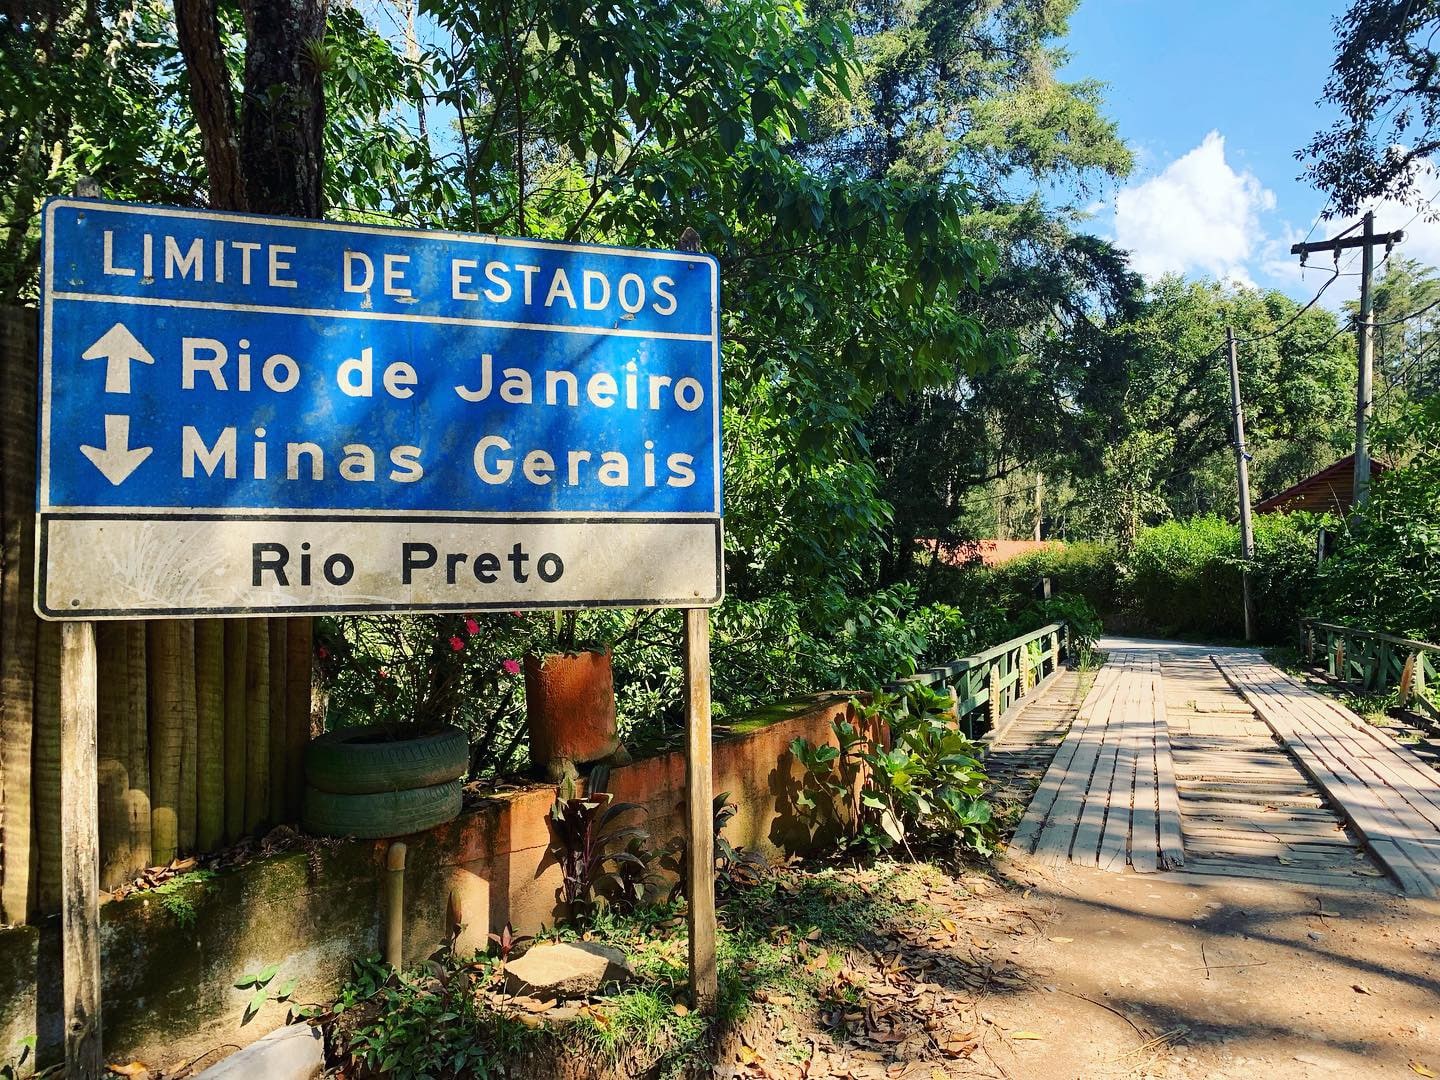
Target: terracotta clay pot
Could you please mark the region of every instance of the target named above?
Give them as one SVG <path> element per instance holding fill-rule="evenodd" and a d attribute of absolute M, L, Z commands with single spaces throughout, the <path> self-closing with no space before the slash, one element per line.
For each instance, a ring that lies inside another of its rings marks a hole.
<path fill-rule="evenodd" d="M 585 652 L 524 657 L 527 714 L 532 762 L 536 769 L 554 772 L 565 763 L 580 764 L 608 758 L 618 750 L 611 652 Z"/>

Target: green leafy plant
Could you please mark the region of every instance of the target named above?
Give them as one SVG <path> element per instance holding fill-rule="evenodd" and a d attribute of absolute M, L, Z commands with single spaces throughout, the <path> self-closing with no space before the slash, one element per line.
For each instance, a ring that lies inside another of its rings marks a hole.
<path fill-rule="evenodd" d="M 318 1018 L 332 1023 L 336 1055 L 361 1076 L 381 1074 L 399 1077 L 475 1077 L 488 1080 L 497 1059 L 520 1050 L 534 1036 L 522 1024 L 501 1017 L 485 1006 L 479 992 L 499 975 L 495 961 L 462 961 L 446 948 L 437 955 L 409 972 L 394 972 L 376 956 L 353 961 L 351 975 L 328 1014 Z"/>
<path fill-rule="evenodd" d="M 156 887 L 153 891 L 161 906 L 174 919 L 181 928 L 189 929 L 195 925 L 198 915 L 196 904 L 210 891 L 215 873 L 209 870 L 197 870 L 178 875 Z"/>
<path fill-rule="evenodd" d="M 645 814 L 644 808 L 634 803 L 614 803 L 612 793 L 594 789 L 582 798 L 574 795 L 570 784 L 566 784 L 549 812 L 553 840 L 549 849 L 562 869 L 561 899 L 570 920 L 584 921 L 592 917 L 600 900 L 630 910 L 644 899 L 653 855 L 645 845 L 649 834 L 639 825 L 622 825 L 620 819 L 629 814 Z M 603 788 L 605 776 L 603 768 L 591 773 L 591 788 Z"/>
<path fill-rule="evenodd" d="M 1409 461 L 1374 478 L 1370 500 L 1352 516 L 1338 535 L 1334 550 L 1319 567 L 1316 613 L 1332 622 L 1440 643 L 1440 397 L 1439 393 L 1407 411 L 1392 424 L 1380 428 L 1376 440 L 1397 455 L 1410 448 Z"/>
<path fill-rule="evenodd" d="M 730 792 L 726 791 L 715 795 L 712 801 L 713 847 L 715 862 L 715 889 L 718 897 L 725 895 L 737 888 L 754 886 L 766 866 L 762 856 L 730 842 L 722 832 L 726 824 L 738 811 L 738 804 L 730 801 Z M 677 880 L 670 893 L 671 901 L 686 894 L 688 871 L 688 846 L 684 837 L 676 837 L 666 848 L 661 859 L 662 868 L 674 874 Z"/>
<path fill-rule="evenodd" d="M 298 977 L 289 979 L 278 987 L 271 986 L 279 971 L 279 964 L 272 964 L 256 972 L 244 975 L 234 985 L 236 989 L 249 989 L 253 991 L 246 1005 L 241 1022 L 242 1026 L 249 1023 L 267 1002 L 272 1001 L 283 1003 L 290 1000 L 298 983 Z"/>
<path fill-rule="evenodd" d="M 1076 594 L 1064 594 L 1044 600 L 1036 601 L 1027 609 L 1025 621 L 1040 626 L 1063 620 L 1067 628 L 1071 653 L 1070 660 L 1080 667 L 1086 667 L 1102 630 L 1101 620 L 1094 607 L 1084 596 Z M 1033 643 L 1038 653 L 1039 643 Z"/>
<path fill-rule="evenodd" d="M 879 692 L 851 702 L 859 724 L 838 718 L 831 726 L 837 743 L 814 746 L 799 738 L 790 748 L 805 770 L 797 805 L 812 816 L 830 816 L 845 829 L 845 846 L 873 854 L 897 845 L 910 849 L 915 836 L 928 843 L 950 838 L 958 845 L 987 854 L 994 839 L 990 805 L 982 797 L 986 780 L 979 746 L 956 729 L 951 698 L 918 683 L 899 696 Z M 881 733 L 888 731 L 888 746 Z"/>

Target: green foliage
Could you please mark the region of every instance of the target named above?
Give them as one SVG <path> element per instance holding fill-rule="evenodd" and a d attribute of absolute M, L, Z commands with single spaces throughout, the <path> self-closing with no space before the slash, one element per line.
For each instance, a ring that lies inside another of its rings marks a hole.
<path fill-rule="evenodd" d="M 1260 497 L 1278 491 L 1334 461 L 1344 450 L 1352 418 L 1355 368 L 1353 339 L 1341 330 L 1334 314 L 1318 306 L 1300 315 L 1298 304 L 1283 294 L 1166 277 L 1150 289 L 1142 314 L 1114 331 L 1127 356 L 1123 423 L 1108 435 L 1100 468 L 1059 492 L 1051 507 L 1057 535 L 1117 542 L 1126 548 L 1145 526 L 1210 514 L 1234 515 L 1237 505 L 1228 365 L 1223 350 L 1227 325 L 1239 336 L 1239 363 L 1254 490 Z"/>
<path fill-rule="evenodd" d="M 1374 378 L 1373 423 L 1383 436 L 1386 429 L 1399 433 L 1398 444 L 1391 448 L 1403 459 L 1409 449 L 1404 433 L 1407 413 L 1412 406 L 1440 392 L 1440 314 L 1432 307 L 1440 301 L 1440 272 L 1396 253 L 1385 261 L 1373 289 L 1373 374 Z M 1346 301 L 1346 313 L 1358 319 L 1358 301 Z"/>
<path fill-rule="evenodd" d="M 1440 395 L 1412 408 L 1400 421 L 1379 432 L 1381 445 L 1418 447 L 1414 457 L 1402 467 L 1385 472 L 1373 480 L 1370 500 L 1341 528 L 1335 549 L 1320 567 L 1317 614 L 1332 622 L 1430 641 L 1440 641 Z"/>
<path fill-rule="evenodd" d="M 1244 634 L 1239 527 L 1212 515 L 1188 520 L 1170 522 L 1141 532 L 1130 555 L 1126 588 L 1129 601 L 1143 628 L 1156 632 L 1168 632 L 1205 637 L 1238 638 Z M 1316 534 L 1322 520 L 1303 515 L 1260 515 L 1255 520 L 1255 560 L 1251 570 L 1251 598 L 1257 617 L 1257 637 L 1263 641 L 1281 641 L 1293 637 L 1297 619 L 1304 614 L 1314 595 Z"/>
<path fill-rule="evenodd" d="M 176 922 L 181 928 L 187 929 L 194 926 L 198 917 L 196 905 L 213 887 L 214 870 L 196 870 L 173 877 L 153 889 L 152 893 L 158 900 L 161 906 Z"/>
<path fill-rule="evenodd" d="M 234 985 L 236 989 L 250 989 L 252 993 L 242 1016 L 241 1025 L 248 1024 L 268 1001 L 283 1003 L 290 1000 L 298 983 L 298 977 L 289 979 L 278 987 L 271 986 L 279 971 L 279 964 L 272 964 L 256 972 L 244 975 Z"/>
<path fill-rule="evenodd" d="M 501 772 L 518 767 L 524 755 L 523 683 L 521 658 L 532 647 L 543 625 L 541 620 L 502 615 L 352 616 L 316 620 L 314 670 L 325 692 L 327 728 L 380 723 L 391 726 L 450 724 L 465 730 L 471 741 L 472 771 Z"/>
<path fill-rule="evenodd" d="M 488 1080 L 495 1063 L 533 1043 L 534 1035 L 520 1023 L 502 1017 L 484 1006 L 476 990 L 498 976 L 498 967 L 489 961 L 462 961 L 447 950 L 414 970 L 397 974 L 376 957 L 353 961 L 351 980 L 342 988 L 328 1018 L 336 1021 L 336 1054 L 360 1069 L 360 1076 L 381 1074 L 410 1077 L 473 1077 Z"/>
<path fill-rule="evenodd" d="M 873 855 L 897 845 L 911 850 L 911 841 L 988 853 L 993 839 L 990 805 L 981 797 L 986 778 L 980 763 L 981 748 L 956 730 L 951 699 L 917 683 L 899 697 L 877 692 L 864 701 L 852 701 L 858 724 L 839 718 L 832 723 L 836 743 L 813 746 L 804 738 L 792 741 L 791 752 L 804 769 L 803 785 L 795 804 L 815 825 L 829 819 L 844 827 L 843 849 Z"/>
<path fill-rule="evenodd" d="M 1121 607 L 1121 577 L 1119 553 L 1115 544 L 1077 541 L 1019 556 L 994 568 L 988 573 L 1006 606 L 1017 606 L 1020 597 L 1034 597 L 1037 584 L 1043 577 L 1051 578 L 1053 596 L 1072 596 L 1082 598 L 1090 605 L 1091 613 L 1111 614 Z"/>
<path fill-rule="evenodd" d="M 1435 34 L 1440 27 L 1440 6 L 1433 0 L 1353 0 L 1347 11 L 1335 20 L 1336 42 L 1332 72 L 1324 87 L 1323 102 L 1339 111 L 1339 116 L 1296 156 L 1307 162 L 1305 175 L 1330 197 L 1336 216 L 1354 217 L 1364 205 L 1387 198 L 1420 200 L 1416 166 L 1440 150 L 1440 103 L 1437 99 L 1436 73 L 1440 63 Z"/>
<path fill-rule="evenodd" d="M 712 613 L 712 692 L 717 718 L 723 721 L 801 694 L 882 684 L 924 667 L 957 659 L 999 639 L 1008 625 L 1005 614 L 982 599 L 956 596 L 956 603 L 920 603 L 916 586 L 904 585 L 882 590 L 847 592 L 814 588 L 808 596 L 778 594 L 752 600 L 730 598 Z M 633 749 L 663 746 L 683 733 L 683 672 L 678 651 L 681 614 L 675 611 L 638 614 L 615 612 L 597 616 L 614 647 L 615 680 L 622 738 Z"/>
<path fill-rule="evenodd" d="M 1101 618 L 1087 598 L 1083 594 L 1061 594 L 1045 600 L 1037 600 L 1030 608 L 1028 621 L 1040 626 L 1056 622 L 1064 622 L 1068 628 L 1070 646 L 1074 654 L 1072 658 L 1081 668 L 1089 666 L 1094 648 L 1103 629 Z M 1040 642 L 1030 642 L 1029 647 L 1039 650 Z"/>

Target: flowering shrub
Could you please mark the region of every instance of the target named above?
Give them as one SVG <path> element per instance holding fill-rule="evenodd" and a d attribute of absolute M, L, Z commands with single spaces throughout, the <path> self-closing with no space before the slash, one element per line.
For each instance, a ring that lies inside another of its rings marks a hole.
<path fill-rule="evenodd" d="M 450 723 L 466 731 L 472 741 L 472 761 L 497 764 L 501 771 L 515 763 L 524 743 L 523 684 L 518 656 L 523 653 L 533 632 L 526 622 L 509 616 L 366 616 L 321 619 L 316 630 L 315 665 L 326 701 L 326 724 L 329 728 L 378 723 L 393 727 Z"/>

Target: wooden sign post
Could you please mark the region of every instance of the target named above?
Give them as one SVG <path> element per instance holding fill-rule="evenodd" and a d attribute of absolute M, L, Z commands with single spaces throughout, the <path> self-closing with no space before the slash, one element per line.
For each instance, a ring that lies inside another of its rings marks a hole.
<path fill-rule="evenodd" d="M 715 895 L 710 661 L 709 656 L 710 625 L 708 608 L 685 609 L 684 646 L 687 744 L 686 753 L 687 893 L 689 900 L 688 920 L 691 998 L 695 1009 L 708 1012 L 714 1008 L 718 994 Z"/>
<path fill-rule="evenodd" d="M 62 947 L 66 1076 L 74 1080 L 97 1080 L 103 1073 L 100 1002 L 99 843 L 97 792 L 97 714 L 98 680 L 94 623 L 83 621 L 63 624 L 60 679 L 62 880 Z"/>

